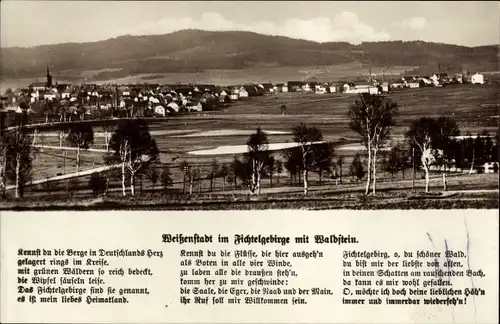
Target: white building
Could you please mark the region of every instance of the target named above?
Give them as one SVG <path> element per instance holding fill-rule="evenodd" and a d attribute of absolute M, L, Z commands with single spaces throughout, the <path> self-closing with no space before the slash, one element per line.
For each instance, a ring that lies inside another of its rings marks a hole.
<path fill-rule="evenodd" d="M 248 93 L 245 89 L 246 88 L 241 87 L 238 94 L 240 98 L 247 98 L 249 94 Z"/>
<path fill-rule="evenodd" d="M 476 73 L 471 78 L 471 83 L 474 84 L 484 84 L 484 76 L 482 74 Z"/>
<path fill-rule="evenodd" d="M 171 102 L 166 106 L 172 110 L 174 110 L 176 112 L 180 111 L 179 110 L 179 106 L 178 104 L 174 102 Z"/>
<path fill-rule="evenodd" d="M 155 111 L 154 109 L 156 115 L 159 115 L 164 117 L 165 115 L 165 108 L 163 106 L 159 105 L 155 107 Z"/>
<path fill-rule="evenodd" d="M 288 91 L 288 85 L 286 84 L 285 83 L 282 87 L 282 91 L 283 93 L 287 93 Z"/>

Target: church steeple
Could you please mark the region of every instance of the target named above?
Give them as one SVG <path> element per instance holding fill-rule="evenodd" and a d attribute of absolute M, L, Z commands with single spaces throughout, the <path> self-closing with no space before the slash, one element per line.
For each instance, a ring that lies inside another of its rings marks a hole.
<path fill-rule="evenodd" d="M 51 76 L 49 71 L 49 67 L 47 65 L 47 73 L 46 77 L 47 79 L 46 84 L 46 88 L 52 88 L 52 76 Z"/>

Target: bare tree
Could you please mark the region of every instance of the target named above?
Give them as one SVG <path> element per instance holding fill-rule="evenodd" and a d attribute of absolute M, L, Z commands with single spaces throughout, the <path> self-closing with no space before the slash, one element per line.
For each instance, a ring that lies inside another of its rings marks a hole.
<path fill-rule="evenodd" d="M 127 170 L 130 178 L 130 185 L 131 195 L 135 196 L 135 177 L 137 173 L 151 163 L 156 162 L 159 156 L 159 152 L 155 141 L 151 136 L 146 122 L 140 119 L 135 119 L 131 120 L 127 120 L 120 124 L 114 133 L 111 139 L 110 146 L 120 158 L 122 165 L 122 194 L 126 197 L 126 191 L 125 182 L 126 172 Z"/>
<path fill-rule="evenodd" d="M 31 145 L 26 128 L 25 127 L 27 120 L 27 111 L 29 107 L 25 102 L 20 103 L 21 113 L 16 114 L 16 125 L 14 130 L 4 135 L 2 140 L 4 148 L 3 149 L 4 154 L 3 169 L 3 190 L 5 190 L 6 183 L 5 178 L 15 182 L 15 197 L 19 198 L 23 197 L 25 184 L 28 182 L 31 176 L 32 166 Z"/>
<path fill-rule="evenodd" d="M 166 190 L 170 187 L 172 186 L 173 182 L 171 175 L 170 168 L 169 170 L 168 166 L 164 166 L 161 173 L 161 180 L 164 190 Z"/>
<path fill-rule="evenodd" d="M 414 147 L 416 155 L 420 156 L 420 160 L 425 173 L 425 191 L 429 192 L 429 185 L 430 181 L 429 177 L 430 165 L 435 162 L 435 152 L 433 151 L 432 140 L 437 132 L 438 127 L 434 119 L 426 117 L 422 117 L 411 124 L 409 130 L 407 131 L 406 136 L 409 141 L 410 147 Z M 419 157 L 415 157 L 416 160 Z"/>
<path fill-rule="evenodd" d="M 283 171 L 283 164 L 282 160 L 278 159 L 275 161 L 275 165 L 277 177 L 277 182 L 279 185 L 280 177 L 280 176 Z"/>
<path fill-rule="evenodd" d="M 340 155 L 337 160 L 338 171 L 339 171 L 338 175 L 340 183 L 341 184 L 342 184 L 343 170 L 343 166 L 344 160 L 343 156 Z"/>
<path fill-rule="evenodd" d="M 88 149 L 90 145 L 94 140 L 94 135 L 92 127 L 90 123 L 79 122 L 72 125 L 67 138 L 70 143 L 77 148 L 77 152 L 76 161 L 77 171 L 79 171 L 80 163 L 80 149 Z"/>
<path fill-rule="evenodd" d="M 328 143 L 316 143 L 318 142 L 322 142 L 323 138 L 321 131 L 315 127 L 307 127 L 306 124 L 302 123 L 301 124 L 292 128 L 294 142 L 299 143 L 300 152 L 300 156 L 303 175 L 304 196 L 308 194 L 308 176 L 309 172 L 322 165 L 326 162 L 331 160 L 333 155 L 333 151 Z"/>
<path fill-rule="evenodd" d="M 376 172 L 377 154 L 380 148 L 389 136 L 391 128 L 396 124 L 394 118 L 397 114 L 398 110 L 398 105 L 386 97 L 379 95 L 373 95 L 364 93 L 360 95 L 359 99 L 349 106 L 350 128 L 360 135 L 367 150 L 368 156 L 367 168 L 368 172 L 365 194 L 369 194 L 370 186 L 372 182 L 372 193 L 375 194 L 376 190 Z"/>
<path fill-rule="evenodd" d="M 214 188 L 214 183 L 218 174 L 219 170 L 219 166 L 217 160 L 214 158 L 212 161 L 211 168 L 210 173 L 209 171 L 208 177 L 210 181 L 210 192 L 212 192 Z"/>
<path fill-rule="evenodd" d="M 456 121 L 448 117 L 440 116 L 436 121 L 436 125 L 435 144 L 435 148 L 439 151 L 435 154 L 438 163 L 442 169 L 443 191 L 447 191 L 447 184 L 446 173 L 449 166 L 454 156 L 454 152 L 458 150 L 458 146 L 456 142 L 455 137 L 459 135 L 460 131 Z"/>
<path fill-rule="evenodd" d="M 226 180 L 229 174 L 229 168 L 227 164 L 223 164 L 219 170 L 217 176 L 222 178 L 223 180 L 223 186 L 222 190 L 225 191 L 225 186 Z"/>
<path fill-rule="evenodd" d="M 254 134 L 251 135 L 247 142 L 248 153 L 246 153 L 246 158 L 251 167 L 250 175 L 249 188 L 251 194 L 254 194 L 260 190 L 261 177 L 265 164 L 269 157 L 268 146 L 268 141 L 267 136 L 259 127 Z"/>

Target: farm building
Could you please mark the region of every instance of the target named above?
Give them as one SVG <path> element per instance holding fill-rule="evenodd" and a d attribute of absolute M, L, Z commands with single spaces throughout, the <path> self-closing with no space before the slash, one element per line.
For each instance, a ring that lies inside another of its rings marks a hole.
<path fill-rule="evenodd" d="M 419 88 L 420 86 L 419 82 L 408 82 L 407 85 L 407 87 L 412 88 Z"/>
<path fill-rule="evenodd" d="M 478 73 L 477 73 L 473 75 L 472 75 L 471 79 L 471 83 L 474 84 L 484 84 L 484 76 L 482 74 Z"/>
<path fill-rule="evenodd" d="M 283 84 L 283 86 L 281 88 L 281 92 L 286 93 L 288 92 L 288 86 L 287 84 Z"/>
<path fill-rule="evenodd" d="M 230 100 L 238 100 L 239 97 L 237 93 L 232 93 L 230 96 Z"/>

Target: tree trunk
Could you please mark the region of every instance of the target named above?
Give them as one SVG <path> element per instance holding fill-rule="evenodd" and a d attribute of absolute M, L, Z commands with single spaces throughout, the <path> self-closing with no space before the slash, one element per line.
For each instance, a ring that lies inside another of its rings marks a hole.
<path fill-rule="evenodd" d="M 193 191 L 193 187 L 194 177 L 192 176 L 190 176 L 189 183 L 189 195 L 192 195 Z"/>
<path fill-rule="evenodd" d="M 5 175 L 6 169 L 5 171 L 6 165 L 6 156 L 4 155 L 2 160 L 2 164 L 0 170 L 0 183 L 1 197 L 4 198 L 5 198 L 6 186 L 6 179 Z"/>
<path fill-rule="evenodd" d="M 16 153 L 16 165 L 15 172 L 16 176 L 15 189 L 15 198 L 20 198 L 21 196 L 21 181 L 20 177 L 21 177 L 20 173 L 21 163 L 21 155 L 20 153 Z"/>
<path fill-rule="evenodd" d="M 226 177 L 223 177 L 222 191 L 224 192 L 225 191 L 225 187 Z"/>
<path fill-rule="evenodd" d="M 77 172 L 79 172 L 80 164 L 80 148 L 81 147 L 77 146 L 77 155 L 76 160 L 77 168 Z"/>
<path fill-rule="evenodd" d="M 135 176 L 134 172 L 131 172 L 130 177 L 130 185 L 131 195 L 134 196 L 135 196 Z"/>
<path fill-rule="evenodd" d="M 447 191 L 447 184 L 446 173 L 446 169 L 444 168 L 442 173 L 443 185 L 443 191 Z"/>
<path fill-rule="evenodd" d="M 322 180 L 322 169 L 319 169 L 318 174 L 319 172 L 319 183 L 321 186 Z"/>
<path fill-rule="evenodd" d="M 475 150 L 473 150 L 472 160 L 470 169 L 469 174 L 469 175 L 472 174 L 474 167 L 475 154 Z"/>
<path fill-rule="evenodd" d="M 106 196 L 108 192 L 109 188 L 110 177 L 108 174 L 106 177 L 106 184 L 104 194 L 104 196 Z"/>
<path fill-rule="evenodd" d="M 183 194 L 187 193 L 186 192 L 186 174 L 184 171 L 183 180 Z"/>
<path fill-rule="evenodd" d="M 422 165 L 424 169 L 425 175 L 425 191 L 426 193 L 429 192 L 429 181 L 430 183 L 429 174 L 429 170 L 428 166 L 424 157 L 424 154 L 422 154 Z"/>
<path fill-rule="evenodd" d="M 365 195 L 368 195 L 369 193 L 371 180 L 372 162 L 372 153 L 370 144 L 368 144 L 368 159 L 367 178 L 365 190 Z"/>
<path fill-rule="evenodd" d="M 377 157 L 378 147 L 375 147 L 374 150 L 372 164 L 372 170 L 373 168 L 372 177 L 372 182 L 373 180 L 372 187 L 372 193 L 375 194 L 376 192 L 376 171 Z"/>
<path fill-rule="evenodd" d="M 304 195 L 308 196 L 308 170 L 305 168 L 303 171 L 303 179 Z"/>
<path fill-rule="evenodd" d="M 122 162 L 122 195 L 125 196 L 126 196 L 126 182 L 125 178 L 126 178 L 125 166 L 125 162 Z"/>
<path fill-rule="evenodd" d="M 279 184 L 280 180 L 280 173 L 278 173 L 277 176 L 277 184 Z"/>

